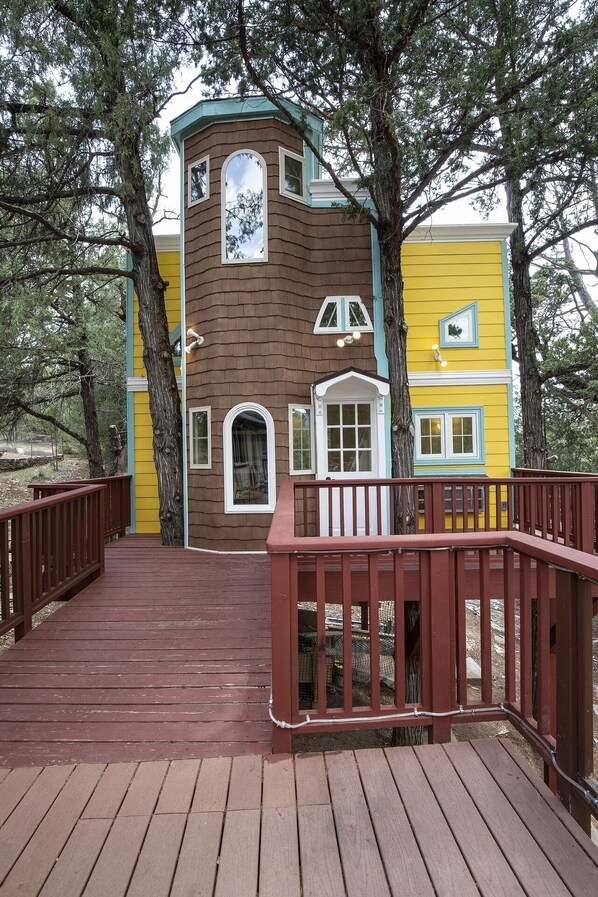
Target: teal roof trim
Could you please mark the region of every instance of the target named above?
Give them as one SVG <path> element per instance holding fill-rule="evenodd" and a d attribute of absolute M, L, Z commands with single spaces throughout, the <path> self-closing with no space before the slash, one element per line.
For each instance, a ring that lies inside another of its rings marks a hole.
<path fill-rule="evenodd" d="M 171 122 L 171 136 L 179 150 L 183 140 L 190 135 L 217 122 L 257 118 L 276 118 L 284 122 L 288 121 L 287 116 L 270 101 L 263 97 L 232 98 L 201 101 Z M 301 109 L 297 104 L 281 98 L 280 102 L 291 118 L 305 123 L 311 133 L 311 139 L 321 150 L 323 122 L 314 115 Z"/>

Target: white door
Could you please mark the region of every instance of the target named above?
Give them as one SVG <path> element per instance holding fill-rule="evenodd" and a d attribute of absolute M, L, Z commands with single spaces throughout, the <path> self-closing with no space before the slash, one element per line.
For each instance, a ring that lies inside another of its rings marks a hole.
<path fill-rule="evenodd" d="M 371 479 L 380 477 L 378 442 L 375 402 L 366 400 L 344 400 L 324 402 L 324 431 L 325 447 L 318 454 L 322 464 L 317 477 L 331 482 L 330 490 L 322 490 L 320 500 L 321 534 L 353 536 L 357 535 L 378 534 L 380 517 L 377 506 L 380 499 L 379 492 L 373 487 L 359 486 L 355 487 L 336 485 L 336 481 Z M 382 520 L 386 520 L 386 514 L 382 513 Z"/>

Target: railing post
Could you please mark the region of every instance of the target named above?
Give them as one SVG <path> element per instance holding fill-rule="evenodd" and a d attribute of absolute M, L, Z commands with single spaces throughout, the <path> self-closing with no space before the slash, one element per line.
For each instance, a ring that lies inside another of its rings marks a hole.
<path fill-rule="evenodd" d="M 23 616 L 23 621 L 15 627 L 14 637 L 16 642 L 32 630 L 32 567 L 31 544 L 31 514 L 25 514 L 13 522 L 12 540 L 13 562 L 13 569 L 17 574 L 13 579 L 13 588 L 17 594 L 15 596 L 15 603 L 19 606 Z"/>
<path fill-rule="evenodd" d="M 291 614 L 294 610 L 291 606 L 291 575 L 290 554 L 271 554 L 271 584 L 272 669 L 273 714 L 278 720 L 290 721 L 292 713 L 292 691 L 291 666 L 293 654 L 291 647 Z M 272 747 L 274 753 L 291 753 L 291 731 L 273 724 Z"/>
<path fill-rule="evenodd" d="M 431 710 L 435 712 L 446 712 L 454 709 L 455 699 L 455 682 L 453 640 L 454 622 L 451 606 L 454 594 L 453 585 L 450 576 L 450 565 L 451 555 L 449 549 L 440 551 L 433 551 L 428 554 L 429 562 L 429 601 L 428 605 L 429 623 L 428 674 L 430 678 L 430 690 Z M 451 717 L 446 717 L 434 718 L 431 728 L 431 741 L 437 743 L 451 741 Z M 427 674 L 422 662 L 422 675 Z"/>
<path fill-rule="evenodd" d="M 574 781 L 579 782 L 592 773 L 593 760 L 592 727 L 592 585 L 574 574 L 557 570 L 556 578 L 557 724 L 557 761 L 561 770 Z M 586 833 L 590 834 L 591 818 L 590 809 L 576 790 L 567 780 L 559 775 L 556 790 L 562 802 Z"/>
<path fill-rule="evenodd" d="M 595 487 L 593 482 L 582 482 L 578 484 L 580 501 L 579 502 L 579 512 L 578 524 L 577 543 L 575 547 L 582 551 L 594 553 L 596 524 L 595 517 Z"/>

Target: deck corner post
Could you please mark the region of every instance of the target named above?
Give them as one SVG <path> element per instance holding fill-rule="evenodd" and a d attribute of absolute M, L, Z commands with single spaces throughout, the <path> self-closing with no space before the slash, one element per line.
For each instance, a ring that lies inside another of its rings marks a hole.
<path fill-rule="evenodd" d="M 427 667 L 430 680 L 431 711 L 438 713 L 447 712 L 455 708 L 455 676 L 453 666 L 454 653 L 452 647 L 454 636 L 452 621 L 451 603 L 453 592 L 450 578 L 451 572 L 451 552 L 447 549 L 440 551 L 432 551 L 429 555 L 429 634 L 428 663 L 422 662 L 422 674 Z M 431 725 L 429 738 L 432 743 L 450 742 L 451 737 L 451 717 L 436 717 Z"/>
<path fill-rule="evenodd" d="M 592 722 L 592 592 L 591 583 L 581 579 L 575 574 L 557 570 L 556 579 L 556 630 L 557 670 L 556 686 L 557 722 L 557 761 L 560 768 L 573 781 L 580 782 L 593 771 Z M 588 836 L 591 830 L 591 814 L 589 806 L 566 779 L 558 775 L 557 792 L 561 801 Z"/>
<path fill-rule="evenodd" d="M 16 568 L 16 578 L 15 589 L 18 593 L 18 599 L 17 603 L 20 607 L 23 618 L 22 622 L 15 627 L 14 634 L 15 641 L 19 640 L 32 630 L 32 557 L 31 534 L 31 514 L 24 514 L 19 520 L 17 539 L 13 530 L 12 550 L 16 555 L 13 562 Z"/>
<path fill-rule="evenodd" d="M 595 484 L 591 481 L 579 482 L 579 517 L 578 544 L 575 546 L 580 550 L 593 554 L 595 549 L 597 520 L 595 519 L 596 507 Z"/>
<path fill-rule="evenodd" d="M 271 584 L 272 650 L 272 713 L 275 718 L 282 721 L 290 722 L 292 714 L 291 664 L 293 655 L 291 641 L 291 558 L 289 554 L 271 554 Z M 291 753 L 291 731 L 273 723 L 272 740 L 273 753 Z"/>

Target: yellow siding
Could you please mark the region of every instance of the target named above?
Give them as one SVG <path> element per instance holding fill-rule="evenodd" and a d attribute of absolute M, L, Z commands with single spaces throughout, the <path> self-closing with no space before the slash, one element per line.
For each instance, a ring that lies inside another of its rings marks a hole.
<path fill-rule="evenodd" d="M 505 313 L 503 288 L 502 245 L 500 241 L 483 242 L 405 244 L 403 250 L 403 270 L 405 285 L 405 315 L 409 327 L 408 344 L 408 367 L 410 371 L 434 372 L 440 369 L 434 361 L 431 346 L 440 342 L 439 320 L 472 303 L 477 301 L 479 334 L 479 348 L 444 346 L 441 351 L 451 371 L 503 369 L 507 366 L 505 338 Z"/>
<path fill-rule="evenodd" d="M 149 401 L 147 392 L 134 392 L 133 396 L 134 424 L 135 494 L 135 528 L 137 533 L 158 533 L 160 529 L 158 517 L 158 497 L 157 480 L 153 458 L 151 427 L 147 425 L 149 418 Z"/>
<path fill-rule="evenodd" d="M 158 261 L 161 275 L 168 284 L 166 292 L 166 309 L 170 333 L 181 323 L 180 252 L 158 252 Z M 138 308 L 138 302 L 136 294 L 133 299 L 133 376 L 143 378 L 146 374 L 142 358 L 142 344 L 137 322 Z"/>

